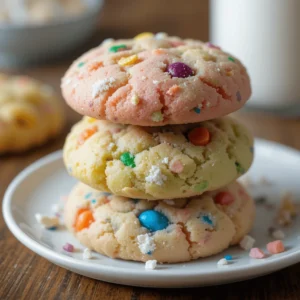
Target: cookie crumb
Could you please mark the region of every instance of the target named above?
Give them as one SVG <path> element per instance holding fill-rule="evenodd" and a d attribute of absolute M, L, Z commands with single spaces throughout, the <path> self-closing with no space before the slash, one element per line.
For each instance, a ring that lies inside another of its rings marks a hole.
<path fill-rule="evenodd" d="M 44 227 L 48 229 L 53 229 L 59 226 L 59 218 L 55 216 L 54 217 L 50 217 L 37 213 L 39 214 L 35 214 L 35 217 L 38 223 L 42 225 Z"/>
<path fill-rule="evenodd" d="M 157 260 L 149 260 L 147 261 L 146 261 L 145 265 L 145 269 L 148 270 L 152 270 L 156 269 L 157 265 Z"/>
<path fill-rule="evenodd" d="M 159 82 L 158 80 L 153 80 L 153 84 L 157 85 Z"/>
<path fill-rule="evenodd" d="M 251 248 L 250 253 L 249 251 L 249 255 L 251 258 L 260 259 L 265 258 L 266 256 L 265 254 L 261 249 L 257 248 Z"/>
<path fill-rule="evenodd" d="M 161 186 L 162 185 L 163 185 L 165 180 L 167 180 L 167 175 L 166 177 L 163 173 L 162 175 L 161 169 L 157 166 L 151 166 L 151 168 L 149 172 L 149 175 L 145 178 L 146 182 L 150 183 L 154 183 Z"/>
<path fill-rule="evenodd" d="M 255 243 L 255 239 L 248 235 L 246 235 L 240 242 L 239 244 L 242 249 L 246 250 L 250 250 L 253 246 Z"/>
<path fill-rule="evenodd" d="M 223 258 L 221 259 L 217 262 L 218 267 L 219 266 L 229 265 L 227 264 L 229 264 L 228 260 L 224 258 Z"/>
<path fill-rule="evenodd" d="M 281 240 L 285 238 L 285 235 L 283 231 L 278 229 L 276 231 L 275 229 L 272 233 L 272 237 L 276 239 L 277 240 Z"/>
<path fill-rule="evenodd" d="M 92 253 L 90 249 L 86 248 L 85 248 L 83 252 L 83 259 L 92 259 Z"/>
<path fill-rule="evenodd" d="M 153 238 L 150 234 L 147 233 L 147 234 L 138 235 L 137 237 L 138 245 L 140 250 L 143 254 L 147 254 L 149 255 L 156 249 L 156 245 Z"/>

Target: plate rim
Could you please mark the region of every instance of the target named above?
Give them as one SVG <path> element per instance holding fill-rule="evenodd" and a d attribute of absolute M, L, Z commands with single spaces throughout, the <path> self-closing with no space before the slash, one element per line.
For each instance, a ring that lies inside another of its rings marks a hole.
<path fill-rule="evenodd" d="M 182 273 L 182 268 L 178 268 L 177 273 L 171 268 L 168 273 L 168 268 L 161 270 L 158 269 L 150 272 L 145 270 L 144 268 L 131 270 L 122 267 L 107 265 L 103 265 L 100 263 L 94 264 L 90 262 L 66 256 L 44 246 L 27 235 L 18 225 L 13 216 L 11 205 L 15 192 L 20 184 L 39 169 L 62 159 L 62 150 L 58 150 L 39 159 L 21 171 L 12 181 L 5 192 L 2 205 L 4 220 L 9 229 L 12 233 L 21 243 L 34 252 L 48 260 L 65 268 L 71 270 L 75 268 L 81 270 L 88 268 L 88 272 L 96 273 L 100 275 L 102 273 L 109 276 L 117 275 L 122 276 L 130 274 L 131 279 L 129 281 L 139 280 L 141 276 L 145 280 L 149 280 L 154 279 L 161 280 L 165 279 L 163 286 L 168 287 L 173 287 L 172 284 L 168 284 L 169 281 L 182 279 L 183 275 L 186 283 L 189 279 L 193 282 L 197 281 L 199 284 L 184 284 L 184 286 L 193 286 L 202 285 L 201 279 L 206 276 L 205 283 L 212 282 L 213 278 L 217 281 L 216 284 L 223 281 L 215 277 L 216 275 L 221 276 L 228 276 L 229 281 L 237 276 L 241 277 L 241 272 L 245 272 L 244 277 L 251 277 L 263 275 L 268 272 L 272 272 L 294 264 L 300 262 L 300 250 L 269 260 L 262 261 L 258 264 L 236 266 L 227 268 L 218 268 L 209 270 L 205 272 L 201 272 L 202 268 L 198 270 L 191 270 L 190 272 Z M 271 141 L 255 138 L 255 145 L 259 144 L 266 147 L 272 146 L 288 152 L 292 154 L 300 156 L 300 152 L 296 149 Z M 185 263 L 172 264 L 175 265 L 187 264 Z M 128 262 L 133 263 L 133 261 Z"/>

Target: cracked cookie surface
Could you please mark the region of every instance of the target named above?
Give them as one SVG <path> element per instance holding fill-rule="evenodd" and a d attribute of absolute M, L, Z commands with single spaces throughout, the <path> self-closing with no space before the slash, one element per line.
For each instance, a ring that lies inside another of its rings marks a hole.
<path fill-rule="evenodd" d="M 96 189 L 113 193 L 121 196 L 154 200 L 179 198 L 199 195 L 207 191 L 212 191 L 228 184 L 240 176 L 249 169 L 253 158 L 253 138 L 247 129 L 232 118 L 227 117 L 199 123 L 158 127 L 142 127 L 130 125 L 115 124 L 108 121 L 98 120 L 85 117 L 73 127 L 65 142 L 64 151 L 64 161 L 69 173 L 81 181 Z"/>
<path fill-rule="evenodd" d="M 196 122 L 217 118 L 228 114 L 241 108 L 249 98 L 251 93 L 250 81 L 245 68 L 238 59 L 233 57 L 212 44 L 190 39 L 181 39 L 177 37 L 170 37 L 164 34 L 148 35 L 142 38 L 123 40 L 107 40 L 98 47 L 84 54 L 73 63 L 62 80 L 62 91 L 65 99 L 70 106 L 80 114 L 117 123 L 145 126 L 159 126 L 169 124 L 180 124 Z"/>
<path fill-rule="evenodd" d="M 11 152 L 17 152 L 24 151 L 35 146 L 40 145 L 56 135 L 61 131 L 64 122 L 62 105 L 57 97 L 51 87 L 41 83 L 31 78 L 23 76 L 7 76 L 0 73 L 0 154 Z"/>
<path fill-rule="evenodd" d="M 226 187 L 213 192 L 209 192 L 197 197 L 186 199 L 151 201 L 121 197 L 95 190 L 82 183 L 78 183 L 71 192 L 66 203 L 64 215 L 67 228 L 76 235 L 79 241 L 87 247 L 100 253 L 113 258 L 119 258 L 127 260 L 146 261 L 152 259 L 162 263 L 170 263 L 183 262 L 216 254 L 222 251 L 231 245 L 235 245 L 250 231 L 253 224 L 255 213 L 255 208 L 253 200 L 239 183 L 233 182 Z M 151 230 L 151 226 L 144 225 L 141 216 L 149 211 L 154 213 L 163 215 L 167 222 L 160 230 Z M 83 229 L 78 230 L 78 223 L 85 212 L 89 212 L 93 216 Z"/>

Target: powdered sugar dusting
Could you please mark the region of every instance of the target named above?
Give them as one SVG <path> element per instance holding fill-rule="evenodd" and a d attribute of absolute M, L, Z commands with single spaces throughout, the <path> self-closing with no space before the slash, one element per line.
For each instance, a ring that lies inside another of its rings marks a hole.
<path fill-rule="evenodd" d="M 137 238 L 138 244 L 140 251 L 144 254 L 151 254 L 156 248 L 156 246 L 152 236 L 149 234 L 144 234 L 142 235 L 138 235 Z"/>
<path fill-rule="evenodd" d="M 98 81 L 93 84 L 92 89 L 92 97 L 94 98 L 98 96 L 100 92 L 108 91 L 113 86 L 116 81 L 117 80 L 113 77 L 111 77 L 101 80 Z"/>

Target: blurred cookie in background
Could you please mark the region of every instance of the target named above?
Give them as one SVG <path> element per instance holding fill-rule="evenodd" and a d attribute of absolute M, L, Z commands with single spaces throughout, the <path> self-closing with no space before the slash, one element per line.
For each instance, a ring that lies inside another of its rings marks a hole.
<path fill-rule="evenodd" d="M 60 133 L 64 123 L 64 117 L 62 104 L 52 88 L 29 77 L 21 76 L 8 76 L 0 73 L 0 154 L 25 151 L 35 146 L 43 144 Z"/>

